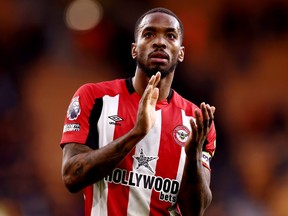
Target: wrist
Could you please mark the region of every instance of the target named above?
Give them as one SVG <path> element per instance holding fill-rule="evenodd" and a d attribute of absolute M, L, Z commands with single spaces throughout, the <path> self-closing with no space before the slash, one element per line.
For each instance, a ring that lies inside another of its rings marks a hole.
<path fill-rule="evenodd" d="M 202 167 L 202 151 L 194 151 L 192 154 L 191 150 L 188 155 L 186 152 L 186 158 L 185 165 L 188 170 L 194 170 L 200 168 L 198 167 Z"/>
<path fill-rule="evenodd" d="M 131 132 L 131 136 L 136 137 L 134 138 L 139 138 L 140 140 L 144 138 L 148 133 L 149 132 L 142 129 L 142 128 L 137 126 L 136 124 L 135 127 L 129 132 Z"/>
<path fill-rule="evenodd" d="M 202 158 L 202 149 L 196 148 L 193 146 L 186 146 L 185 153 L 186 151 L 186 157 L 190 159 L 201 160 Z"/>

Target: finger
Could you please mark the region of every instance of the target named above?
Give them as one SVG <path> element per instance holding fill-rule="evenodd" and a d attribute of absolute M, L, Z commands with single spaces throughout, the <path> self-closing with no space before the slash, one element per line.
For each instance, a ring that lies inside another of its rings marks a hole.
<path fill-rule="evenodd" d="M 154 105 L 154 100 L 157 99 L 156 102 L 157 102 L 159 94 L 159 90 L 156 90 L 154 94 L 154 91 L 156 87 L 160 81 L 161 77 L 161 73 L 159 72 L 158 72 L 154 75 L 152 75 L 148 82 L 148 83 L 144 92 L 142 96 L 142 98 L 144 102 L 145 105 L 149 103 L 149 99 L 150 101 L 153 96 L 153 102 L 152 102 Z"/>
<path fill-rule="evenodd" d="M 192 130 L 191 133 L 191 141 L 194 143 L 197 138 L 197 127 L 195 122 L 192 118 L 190 121 L 191 129 Z"/>
<path fill-rule="evenodd" d="M 216 107 L 212 106 L 211 105 L 211 109 L 213 116 L 215 112 L 216 111 Z"/>
<path fill-rule="evenodd" d="M 157 107 L 156 106 L 158 100 L 159 94 L 159 88 L 154 88 L 152 91 L 151 95 L 151 99 L 150 103 L 153 107 Z"/>
<path fill-rule="evenodd" d="M 160 74 L 158 74 L 160 72 L 156 72 L 158 73 L 155 75 L 152 75 L 148 83 L 146 88 L 150 88 L 151 86 L 152 90 L 158 85 L 160 79 L 159 75 L 160 77 Z"/>
<path fill-rule="evenodd" d="M 158 72 L 154 75 L 152 75 L 148 83 L 148 85 L 151 85 L 153 89 L 154 88 L 155 88 L 158 84 L 161 78 L 161 74 L 162 73 Z"/>
<path fill-rule="evenodd" d="M 210 107 L 210 105 L 208 105 L 208 109 L 207 109 L 209 117 L 209 127 L 210 127 L 214 119 L 214 117 L 215 107 L 213 106 Z"/>
<path fill-rule="evenodd" d="M 202 117 L 200 111 L 201 110 L 196 109 L 195 112 L 196 123 L 197 131 L 198 134 L 202 134 L 204 126 L 203 123 Z M 202 113 L 203 113 L 203 112 L 201 109 Z"/>
<path fill-rule="evenodd" d="M 145 91 L 147 91 L 143 93 L 149 94 L 151 93 L 152 95 L 152 93 L 160 81 L 161 77 L 161 73 L 159 72 L 158 72 L 154 75 L 152 75 L 149 81 Z"/>
<path fill-rule="evenodd" d="M 202 114 L 203 128 L 206 132 L 206 130 L 209 126 L 209 119 L 210 121 L 208 110 L 210 107 L 209 105 L 204 103 L 203 101 L 200 106 Z"/>
<path fill-rule="evenodd" d="M 201 133 L 199 133 L 199 127 L 193 119 L 190 120 L 191 130 L 191 134 L 189 139 L 188 140 L 187 145 L 185 149 L 187 154 L 190 155 L 192 150 L 193 153 L 196 149 L 197 152 L 202 150 L 202 142 L 199 142 L 199 138 L 201 137 Z M 200 116 L 200 112 L 198 112 L 198 116 Z"/>
<path fill-rule="evenodd" d="M 141 96 L 141 101 L 143 104 L 147 104 L 149 99 L 151 98 L 152 91 L 153 89 L 153 85 L 155 78 L 154 74 L 150 79 L 148 83 L 144 92 L 143 93 L 142 98 Z"/>
<path fill-rule="evenodd" d="M 161 73 L 158 71 L 155 75 L 155 80 L 154 87 L 156 87 L 159 83 L 161 79 Z"/>
<path fill-rule="evenodd" d="M 155 82 L 156 78 L 156 76 L 154 75 L 152 75 L 148 82 L 148 85 L 146 86 L 152 85 L 153 86 Z"/>

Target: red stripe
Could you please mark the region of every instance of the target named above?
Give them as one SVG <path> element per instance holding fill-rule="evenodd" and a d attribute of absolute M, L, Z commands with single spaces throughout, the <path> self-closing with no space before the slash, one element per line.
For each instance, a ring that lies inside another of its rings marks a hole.
<path fill-rule="evenodd" d="M 163 179 L 168 178 L 173 180 L 176 179 L 181 153 L 181 146 L 177 144 L 174 140 L 173 135 L 173 129 L 178 125 L 182 125 L 182 119 L 181 110 L 172 109 L 172 106 L 168 106 L 162 110 L 162 127 L 160 144 L 159 151 L 159 155 L 158 153 L 159 158 L 157 162 L 156 171 L 155 176 L 161 176 Z M 157 215 L 161 216 L 165 215 L 169 216 L 169 212 L 166 210 L 171 206 L 171 202 L 168 202 L 159 200 L 160 192 L 153 190 L 152 193 L 150 207 L 150 215 L 157 216 Z"/>
<path fill-rule="evenodd" d="M 85 216 L 90 216 L 91 214 L 92 207 L 93 195 L 93 186 L 89 186 L 87 187 L 83 190 L 85 197 Z"/>

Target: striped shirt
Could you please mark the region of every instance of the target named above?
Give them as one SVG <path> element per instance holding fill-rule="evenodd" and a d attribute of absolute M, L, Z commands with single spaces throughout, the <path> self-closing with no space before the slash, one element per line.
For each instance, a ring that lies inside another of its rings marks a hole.
<path fill-rule="evenodd" d="M 85 216 L 102 216 L 147 215 L 160 216 L 172 214 L 177 199 L 177 195 L 179 190 L 186 156 L 183 148 L 191 132 L 190 119 L 195 119 L 194 112 L 198 107 L 182 97 L 176 91 L 171 90 L 168 98 L 162 101 L 157 102 L 156 109 L 156 122 L 149 132 L 108 176 L 94 184 L 84 189 L 85 207 Z M 105 82 L 85 84 L 78 89 L 74 95 L 69 106 L 65 120 L 61 144 L 74 142 L 90 146 L 93 149 L 101 148 L 123 135 L 133 128 L 136 121 L 138 106 L 141 97 L 135 91 L 132 85 L 132 79 L 120 79 Z M 203 165 L 209 169 L 209 163 L 215 151 L 216 135 L 215 129 L 213 124 L 207 137 L 203 151 Z"/>

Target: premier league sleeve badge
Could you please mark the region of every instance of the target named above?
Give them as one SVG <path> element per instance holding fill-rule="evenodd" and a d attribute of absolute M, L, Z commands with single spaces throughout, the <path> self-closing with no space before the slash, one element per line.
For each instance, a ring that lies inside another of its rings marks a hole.
<path fill-rule="evenodd" d="M 70 120 L 76 120 L 79 115 L 81 111 L 79 100 L 79 96 L 77 96 L 73 98 L 68 108 L 67 113 L 67 118 Z"/>

